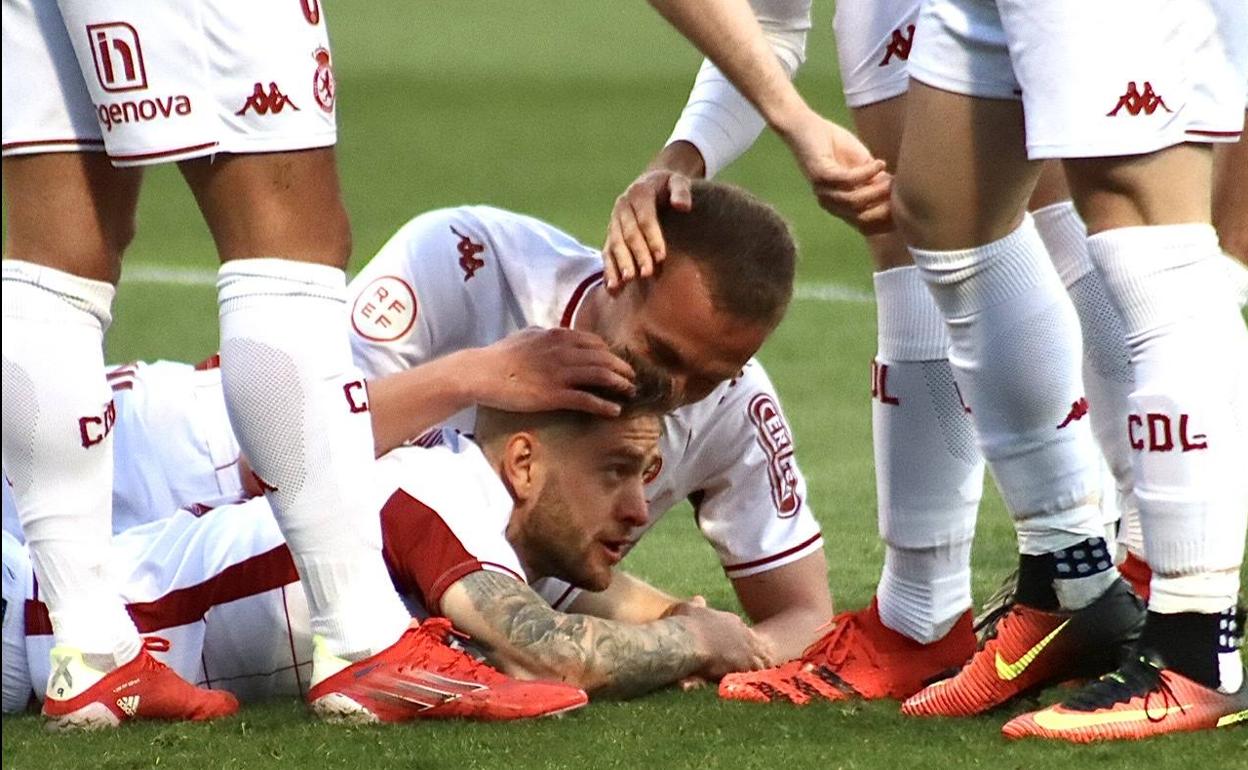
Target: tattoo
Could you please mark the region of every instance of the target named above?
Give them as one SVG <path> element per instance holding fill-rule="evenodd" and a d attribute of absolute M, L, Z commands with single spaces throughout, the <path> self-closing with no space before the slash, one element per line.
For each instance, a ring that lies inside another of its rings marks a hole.
<path fill-rule="evenodd" d="M 479 616 L 503 637 L 516 654 L 535 663 L 534 668 L 577 680 L 587 689 L 620 697 L 632 697 L 672 683 L 697 671 L 703 663 L 693 636 L 683 620 L 672 618 L 636 625 L 554 610 L 531 588 L 508 576 L 483 570 L 463 578 L 460 582 Z"/>

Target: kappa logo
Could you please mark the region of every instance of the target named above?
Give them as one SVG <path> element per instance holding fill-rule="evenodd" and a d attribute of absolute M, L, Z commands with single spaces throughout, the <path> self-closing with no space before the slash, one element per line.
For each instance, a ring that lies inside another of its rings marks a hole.
<path fill-rule="evenodd" d="M 139 707 L 140 699 L 139 695 L 122 696 L 116 700 L 116 704 L 127 716 L 134 717 Z"/>
<path fill-rule="evenodd" d="M 907 61 L 912 47 L 915 25 L 911 24 L 906 27 L 904 32 L 899 28 L 892 31 L 891 38 L 886 48 L 885 55 L 877 66 L 882 67 L 888 66 L 894 56 L 903 61 Z"/>
<path fill-rule="evenodd" d="M 275 82 L 269 82 L 267 93 L 260 82 L 256 82 L 252 94 L 248 96 L 242 108 L 234 114 L 242 117 L 251 109 L 260 115 L 277 114 L 287 107 L 295 111 L 300 111 L 296 104 L 278 88 Z"/>
<path fill-rule="evenodd" d="M 749 402 L 748 415 L 758 431 L 758 442 L 768 459 L 769 474 L 772 488 L 772 497 L 779 518 L 789 518 L 797 514 L 802 502 L 797 490 L 798 483 L 794 455 L 794 447 L 791 432 L 775 401 L 768 394 L 758 394 Z"/>
<path fill-rule="evenodd" d="M 1120 96 L 1116 105 L 1106 116 L 1115 117 L 1124 107 L 1130 116 L 1137 116 L 1142 112 L 1146 115 L 1152 115 L 1159 106 L 1168 113 L 1172 111 L 1165 103 L 1161 96 L 1155 93 L 1151 82 L 1145 80 L 1143 92 L 1139 91 L 1136 81 L 1130 81 L 1124 94 Z"/>
<path fill-rule="evenodd" d="M 1057 427 L 1058 431 L 1068 426 L 1072 423 L 1081 419 L 1088 414 L 1089 406 L 1086 397 L 1081 397 L 1071 405 L 1070 411 L 1066 417 Z"/>
<path fill-rule="evenodd" d="M 485 267 L 485 261 L 475 256 L 485 251 L 485 245 L 473 242 L 469 236 L 459 232 L 451 225 L 451 232 L 458 237 L 459 241 L 456 248 L 460 255 L 458 262 L 465 274 L 464 281 L 466 282 L 474 276 L 477 270 Z"/>

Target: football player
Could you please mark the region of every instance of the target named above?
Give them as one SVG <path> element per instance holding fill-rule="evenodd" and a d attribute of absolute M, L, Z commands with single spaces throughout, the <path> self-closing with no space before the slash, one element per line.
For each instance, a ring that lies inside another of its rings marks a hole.
<path fill-rule="evenodd" d="M 427 673 L 415 680 L 407 694 L 425 705 L 419 716 L 507 719 L 561 712 L 585 702 L 576 687 L 611 696 L 637 695 L 694 674 L 709 678 L 770 663 L 769 645 L 733 614 L 677 601 L 615 570 L 629 543 L 629 531 L 647 518 L 645 474 L 658 460 L 662 413 L 672 404 L 666 378 L 640 365 L 636 391 L 620 400 L 622 415 L 610 419 L 569 411 L 513 413 L 484 408 L 477 414 L 477 443 L 448 428 L 428 447 L 402 447 L 380 458 L 367 504 L 380 515 L 385 557 L 395 584 L 419 615 L 439 615 L 420 626 L 433 651 Z M 226 689 L 245 700 L 305 693 L 314 659 L 327 652 L 310 637 L 307 609 L 290 554 L 264 497 L 242 503 L 184 508 L 172 516 L 124 531 L 114 539 L 130 613 L 153 653 L 187 679 Z M 33 580 L 25 548 L 5 532 L 4 711 L 22 709 L 31 695 L 64 686 L 44 604 Z M 450 645 L 451 623 L 483 649 L 489 662 L 511 676 L 565 682 L 517 691 L 515 683 Z M 562 612 L 550 606 L 567 584 L 586 590 Z M 382 720 L 391 712 L 380 702 L 369 706 Z M 131 456 L 125 462 L 140 465 L 153 457 Z M 443 704 L 438 697 L 449 692 L 459 697 Z"/>
<path fill-rule="evenodd" d="M 735 187 L 707 181 L 693 187 L 700 208 L 688 213 L 670 211 L 662 223 L 671 254 L 658 279 L 611 295 L 603 286 L 600 253 L 540 220 L 489 207 L 465 207 L 422 213 L 399 230 L 353 281 L 347 317 L 358 365 L 371 375 L 366 388 L 380 453 L 441 425 L 472 434 L 475 404 L 514 411 L 547 409 L 547 394 L 568 372 L 561 355 L 571 349 L 609 357 L 604 339 L 671 373 L 679 405 L 665 420 L 659 462 L 650 470 L 647 497 L 650 515 L 630 533 L 628 548 L 668 511 L 687 500 L 694 504 L 696 524 L 714 549 L 746 613 L 783 659 L 794 657 L 815 638 L 832 610 L 820 533 L 779 396 L 754 354 L 779 321 L 791 296 L 796 248 L 786 225 L 774 210 Z M 111 374 L 118 410 L 115 432 L 119 454 L 149 457 L 145 464 L 117 462 L 116 526 L 132 526 L 183 505 L 227 500 L 261 491 L 255 475 L 238 469 L 239 447 L 224 417 L 218 370 L 163 363 L 120 367 Z M 562 608 L 580 592 L 568 585 L 555 606 Z M 601 385 L 615 388 L 616 371 Z"/>
<path fill-rule="evenodd" d="M 1060 284 L 1048 275 L 1042 240 L 1021 213 L 1042 159 L 1061 159 L 1087 229 L 1087 249 L 1126 331 L 1133 381 L 1127 418 L 1120 427 L 1132 447 L 1134 488 L 1152 581 L 1140 646 L 1118 669 L 1047 709 L 1013 719 L 1003 730 L 1008 737 L 1039 736 L 1075 741 L 1133 738 L 1230 724 L 1248 715 L 1236 604 L 1248 516 L 1248 490 L 1239 467 L 1248 452 L 1248 335 L 1231 289 L 1211 215 L 1211 142 L 1237 140 L 1243 125 L 1248 42 L 1248 5 L 1216 0 L 1159 0 L 1142 13 L 1138 3 L 1026 3 L 930 0 L 917 19 L 906 122 L 893 201 L 897 222 L 949 327 L 960 385 L 971 407 L 984 452 L 1015 519 L 1020 543 L 1019 604 L 998 625 L 998 634 L 958 675 L 918 693 L 903 706 L 909 714 L 973 714 L 1003 679 L 1025 679 L 1031 664 L 1080 644 L 1082 634 L 1104 630 L 1110 617 L 1101 610 L 1115 580 L 1096 553 L 1090 442 L 1057 427 L 1079 392 L 1075 350 L 1054 330 L 1064 324 Z"/>
<path fill-rule="evenodd" d="M 419 655 L 422 640 L 387 581 L 380 555 L 380 534 L 354 493 L 370 467 L 371 422 L 338 316 L 352 240 L 335 167 L 336 89 L 324 13 L 319 0 L 256 7 L 233 0 L 152 4 L 134 0 L 7 0 L 3 4 L 3 142 L 6 225 L 3 278 L 4 403 L 3 429 L 3 453 L 22 525 L 63 646 L 81 651 L 82 667 L 72 687 L 45 701 L 44 712 L 58 728 L 110 726 L 107 691 L 116 683 L 142 679 L 147 696 L 128 718 L 202 719 L 230 714 L 236 706 L 226 695 L 194 691 L 148 657 L 106 573 L 114 413 L 101 352 L 123 254 L 132 237 L 143 166 L 176 161 L 212 234 L 222 263 L 218 285 L 224 376 L 231 417 L 291 546 L 309 597 L 316 632 L 343 663 L 372 658 L 371 674 L 349 682 L 318 669 L 312 703 L 340 704 L 324 712 L 338 717 L 342 698 L 377 696 Z M 786 101 L 782 118 L 797 148 L 837 169 L 824 141 L 835 128 L 807 109 L 784 78 L 751 66 L 740 54 L 765 47 L 743 0 L 709 6 L 687 0 L 651 0 L 678 26 L 750 85 Z"/>
<path fill-rule="evenodd" d="M 967 406 L 956 386 L 949 360 L 949 338 L 939 313 L 899 235 L 885 224 L 863 228 L 877 271 L 874 276 L 879 320 L 879 349 L 871 367 L 879 524 L 885 547 L 884 567 L 875 598 L 867 608 L 838 615 L 827 637 L 799 660 L 775 670 L 727 678 L 720 689 L 725 697 L 746 700 L 877 697 L 907 698 L 938 674 L 967 660 L 976 647 L 971 621 L 970 552 L 984 467 Z M 643 175 L 616 201 L 606 250 L 610 262 L 623 262 L 616 272 L 646 275 L 654 257 L 637 252 L 662 239 L 650 231 L 658 204 L 688 208 L 686 178 L 714 174 L 746 150 L 763 128 L 763 120 L 709 61 L 702 64 L 689 99 L 666 146 Z M 1121 508 L 1131 518 L 1129 449 L 1119 430 L 1130 381 L 1121 326 L 1100 301 L 1105 296 L 1084 247 L 1082 224 L 1069 201 L 1060 170 L 1052 166 L 1032 198 L 1036 223 L 1080 316 L 1088 397 L 1070 404 L 1070 423 L 1084 419 L 1087 404 L 1096 404 L 1089 419 L 1123 496 L 1104 505 L 1103 520 L 1112 527 Z M 834 23 L 846 99 L 859 131 L 873 152 L 895 169 L 901 138 L 909 57 L 919 2 L 853 2 L 839 2 Z M 803 0 L 772 0 L 753 4 L 777 58 L 791 75 L 803 59 L 811 5 Z M 1079 335 L 1079 326 L 1064 329 L 1067 335 Z"/>

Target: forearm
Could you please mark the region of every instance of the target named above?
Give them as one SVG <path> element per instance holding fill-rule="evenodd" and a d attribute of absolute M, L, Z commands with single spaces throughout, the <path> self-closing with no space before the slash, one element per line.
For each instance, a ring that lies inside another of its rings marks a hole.
<path fill-rule="evenodd" d="M 702 166 L 699 175 L 713 177 L 733 162 L 751 147 L 765 128 L 765 121 L 745 97 L 710 60 L 705 60 L 699 70 L 687 101 L 667 143 L 687 142 L 697 149 Z M 810 0 L 753 0 L 751 4 L 754 8 L 768 45 L 790 80 L 805 60 L 806 39 L 810 24 Z"/>
<path fill-rule="evenodd" d="M 648 623 L 665 617 L 680 600 L 627 573 L 617 571 L 613 577 L 610 587 L 600 592 L 581 591 L 566 609 L 570 612 L 634 624 Z"/>
<path fill-rule="evenodd" d="M 733 587 L 756 632 L 770 642 L 777 660 L 787 660 L 797 657 L 818 637 L 820 628 L 832 618 L 834 610 L 828 585 L 826 561 L 821 549 L 796 561 L 768 571 L 733 580 Z"/>
<path fill-rule="evenodd" d="M 704 668 L 710 655 L 695 633 L 688 617 L 674 617 L 637 625 L 555 611 L 527 586 L 507 576 L 481 570 L 454 583 L 442 597 L 442 610 L 459 628 L 471 635 L 486 648 L 490 662 L 512 676 L 564 680 L 593 692 L 629 698 L 667 685 Z"/>
<path fill-rule="evenodd" d="M 793 607 L 752 625 L 753 630 L 770 644 L 778 662 L 788 661 L 800 657 L 805 649 L 819 637 L 818 630 L 829 621 L 830 614 L 809 607 Z"/>
<path fill-rule="evenodd" d="M 479 350 L 470 349 L 453 353 L 410 369 L 370 381 L 368 387 L 376 456 L 380 456 L 414 438 L 460 411 L 476 404 L 476 386 L 482 374 L 479 370 Z"/>
<path fill-rule="evenodd" d="M 669 618 L 638 625 L 575 614 L 567 614 L 536 609 L 519 613 L 507 626 L 508 654 L 503 656 L 503 664 L 522 662 L 519 667 L 541 676 L 556 675 L 565 681 L 571 681 L 591 693 L 621 698 L 634 697 L 671 684 L 702 669 L 707 662 L 685 618 Z"/>
<path fill-rule="evenodd" d="M 809 116 L 810 110 L 790 81 L 788 73 L 778 60 L 746 0 L 715 0 L 711 2 L 691 2 L 687 0 L 650 0 L 651 5 L 713 62 L 718 68 L 758 110 L 769 125 L 783 135 Z"/>

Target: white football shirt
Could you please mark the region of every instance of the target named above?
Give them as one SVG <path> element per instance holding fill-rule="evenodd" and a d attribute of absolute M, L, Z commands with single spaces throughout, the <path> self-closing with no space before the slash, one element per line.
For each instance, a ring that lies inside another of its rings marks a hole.
<path fill-rule="evenodd" d="M 583 297 L 601 285 L 600 253 L 552 226 L 530 217 L 482 205 L 439 210 L 417 216 L 399 230 L 349 285 L 351 340 L 356 362 L 371 378 L 397 372 L 461 349 L 487 345 L 525 327 L 571 327 Z M 661 465 L 647 487 L 651 522 L 633 534 L 634 542 L 668 510 L 686 498 L 694 503 L 699 528 L 716 551 L 728 577 L 737 578 L 767 571 L 804 557 L 822 546 L 820 531 L 809 504 L 805 481 L 796 462 L 792 436 L 775 390 L 760 363 L 751 360 L 738 378 L 722 384 L 702 401 L 678 409 L 665 420 Z M 471 433 L 475 409 L 453 416 L 444 426 Z"/>

